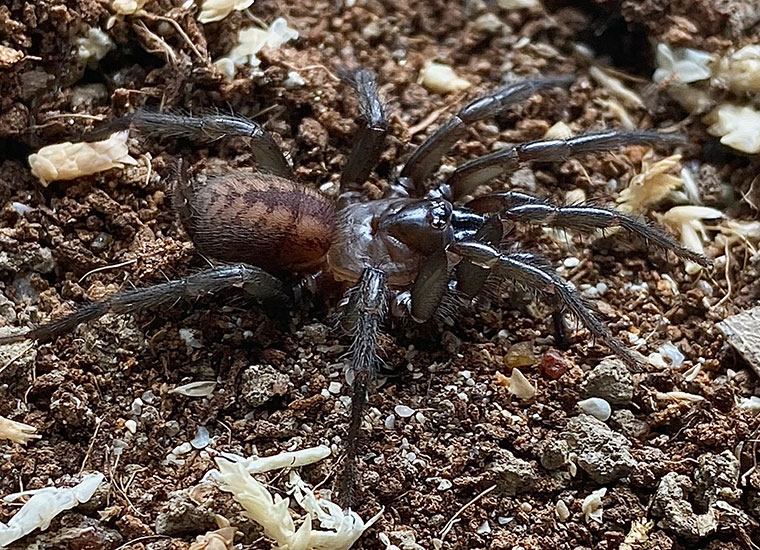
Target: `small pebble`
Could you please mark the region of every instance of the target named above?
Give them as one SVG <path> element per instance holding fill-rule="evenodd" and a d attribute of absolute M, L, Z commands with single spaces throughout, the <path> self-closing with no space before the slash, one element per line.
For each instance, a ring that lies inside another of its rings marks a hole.
<path fill-rule="evenodd" d="M 132 433 L 136 433 L 137 425 L 135 421 L 130 419 L 125 422 L 125 427 L 128 431 Z"/>
<path fill-rule="evenodd" d="M 205 427 L 201 426 L 197 429 L 195 438 L 190 442 L 193 448 L 198 449 L 203 449 L 208 446 L 211 442 L 208 431 Z"/>
<path fill-rule="evenodd" d="M 479 534 L 487 534 L 491 532 L 491 528 L 489 523 L 487 519 L 477 528 L 476 532 Z"/>
<path fill-rule="evenodd" d="M 669 342 L 660 346 L 658 350 L 665 359 L 669 360 L 673 367 L 679 367 L 682 363 L 684 359 L 684 356 L 676 346 Z"/>
<path fill-rule="evenodd" d="M 443 491 L 450 489 L 453 485 L 453 484 L 450 480 L 446 479 L 441 479 L 437 487 L 438 490 Z"/>
<path fill-rule="evenodd" d="M 560 500 L 556 503 L 555 512 L 559 520 L 565 522 L 570 516 L 570 512 L 567 506 L 564 501 Z"/>
<path fill-rule="evenodd" d="M 408 406 L 402 405 L 398 405 L 393 409 L 397 415 L 402 418 L 408 418 L 412 416 L 416 411 Z"/>
<path fill-rule="evenodd" d="M 541 369 L 550 379 L 559 379 L 562 375 L 566 373 L 569 368 L 568 363 L 561 352 L 555 349 L 549 349 L 545 354 L 542 360 Z"/>
<path fill-rule="evenodd" d="M 334 394 L 339 394 L 342 388 L 342 384 L 339 382 L 335 382 L 335 381 L 330 383 L 328 389 L 329 393 Z"/>
<path fill-rule="evenodd" d="M 396 419 L 395 415 L 391 414 L 389 414 L 386 418 L 384 424 L 384 425 L 386 429 L 391 430 L 395 428 L 395 423 Z"/>
<path fill-rule="evenodd" d="M 521 399 L 526 400 L 532 399 L 536 393 L 536 389 L 530 382 L 521 372 L 518 368 L 514 368 L 511 375 L 509 389 L 510 393 Z"/>
<path fill-rule="evenodd" d="M 578 402 L 578 407 L 584 412 L 602 421 L 605 421 L 609 419 L 611 415 L 611 406 L 606 400 L 599 398 L 590 398 Z"/>
<path fill-rule="evenodd" d="M 668 366 L 663 357 L 660 353 L 654 352 L 648 355 L 647 359 L 647 363 L 655 367 L 659 368 L 664 369 Z"/>
<path fill-rule="evenodd" d="M 751 411 L 756 413 L 760 411 L 760 397 L 756 396 L 750 396 L 752 397 L 742 399 L 739 404 L 739 408 Z"/>
<path fill-rule="evenodd" d="M 567 257 L 563 262 L 564 267 L 568 268 L 568 269 L 576 267 L 580 264 L 580 260 L 578 258 L 572 257 Z"/>

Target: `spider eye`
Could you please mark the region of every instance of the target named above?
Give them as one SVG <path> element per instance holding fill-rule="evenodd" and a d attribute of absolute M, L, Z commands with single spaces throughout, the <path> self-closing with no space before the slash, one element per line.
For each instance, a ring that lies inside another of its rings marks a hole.
<path fill-rule="evenodd" d="M 433 229 L 440 230 L 445 229 L 449 223 L 451 215 L 451 208 L 447 209 L 443 203 L 434 206 L 429 210 L 428 217 L 429 224 Z"/>

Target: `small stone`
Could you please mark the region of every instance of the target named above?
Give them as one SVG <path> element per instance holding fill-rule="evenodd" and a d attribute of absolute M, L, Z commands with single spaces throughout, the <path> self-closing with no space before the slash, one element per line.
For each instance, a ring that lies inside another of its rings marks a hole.
<path fill-rule="evenodd" d="M 179 330 L 179 335 L 182 340 L 188 348 L 196 349 L 200 349 L 204 346 L 201 341 L 197 335 L 197 331 L 191 329 L 183 328 Z"/>
<path fill-rule="evenodd" d="M 243 373 L 242 377 L 241 398 L 246 404 L 252 408 L 258 407 L 266 403 L 277 396 L 282 396 L 286 394 L 290 385 L 290 380 L 287 375 L 279 371 L 270 365 L 254 365 L 247 368 Z"/>
<path fill-rule="evenodd" d="M 563 262 L 564 267 L 565 267 L 569 269 L 574 268 L 580 265 L 580 260 L 578 258 L 572 257 L 567 257 Z"/>
<path fill-rule="evenodd" d="M 737 350 L 737 351 L 754 370 L 759 377 L 760 375 L 760 306 L 755 306 L 754 308 L 729 317 L 718 323 L 716 326 L 724 335 L 729 344 Z"/>
<path fill-rule="evenodd" d="M 582 414 L 570 419 L 562 436 L 567 443 L 569 452 L 577 455 L 577 465 L 582 469 L 595 481 L 600 484 L 607 484 L 628 475 L 637 463 L 630 452 L 630 443 L 624 436 L 611 430 L 606 424 L 590 415 Z"/>
<path fill-rule="evenodd" d="M 200 534 L 217 528 L 214 511 L 204 503 L 199 505 L 184 492 L 180 491 L 172 494 L 170 499 L 156 518 L 155 525 L 155 530 L 158 535 L 181 536 Z"/>
<path fill-rule="evenodd" d="M 342 388 L 342 384 L 340 382 L 334 381 L 329 383 L 328 390 L 331 394 L 339 394 Z"/>
<path fill-rule="evenodd" d="M 130 419 L 125 422 L 125 427 L 130 433 L 135 434 L 137 429 L 137 425 L 136 421 Z"/>
<path fill-rule="evenodd" d="M 386 429 L 391 430 L 395 428 L 395 422 L 396 418 L 395 415 L 391 414 L 387 416 L 385 420 L 384 425 Z"/>
<path fill-rule="evenodd" d="M 532 342 L 524 341 L 512 345 L 507 352 L 504 359 L 505 364 L 510 367 L 523 367 L 533 365 L 537 363 L 537 358 L 535 354 Z"/>
<path fill-rule="evenodd" d="M 544 355 L 541 365 L 541 369 L 544 374 L 550 378 L 555 380 L 560 378 L 569 370 L 569 365 L 563 354 L 559 351 L 555 349 L 549 349 Z"/>
<path fill-rule="evenodd" d="M 610 418 L 612 412 L 610 405 L 606 400 L 599 398 L 589 398 L 578 402 L 578 407 L 584 412 L 604 422 Z"/>
<path fill-rule="evenodd" d="M 200 450 L 206 448 L 211 442 L 210 435 L 207 429 L 203 426 L 199 426 L 197 430 L 196 435 L 190 442 L 193 448 Z"/>
<path fill-rule="evenodd" d="M 555 512 L 559 520 L 565 522 L 570 516 L 570 512 L 567 506 L 563 500 L 559 500 L 555 507 Z"/>
<path fill-rule="evenodd" d="M 581 386 L 581 394 L 585 397 L 596 397 L 601 398 L 614 405 L 629 404 L 633 395 L 633 382 L 630 372 L 624 363 L 616 358 L 609 358 L 600 362 L 587 376 Z"/>
<path fill-rule="evenodd" d="M 395 414 L 402 418 L 408 418 L 412 416 L 416 411 L 408 406 L 402 405 L 398 405 L 394 408 Z"/>
<path fill-rule="evenodd" d="M 496 462 L 491 465 L 488 470 L 493 477 L 494 482 L 498 484 L 499 490 L 507 496 L 515 496 L 516 494 L 530 491 L 534 488 L 539 476 L 537 467 L 532 463 L 516 457 L 510 451 L 502 450 L 498 457 Z"/>
<path fill-rule="evenodd" d="M 509 392 L 519 398 L 525 400 L 530 400 L 536 395 L 536 388 L 530 382 L 521 372 L 518 368 L 514 368 L 510 377 Z"/>

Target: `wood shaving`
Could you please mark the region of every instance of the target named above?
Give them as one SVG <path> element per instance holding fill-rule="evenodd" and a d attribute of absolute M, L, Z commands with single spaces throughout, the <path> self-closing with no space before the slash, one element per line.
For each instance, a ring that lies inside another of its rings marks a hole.
<path fill-rule="evenodd" d="M 70 180 L 127 165 L 136 165 L 138 161 L 129 155 L 127 143 L 128 131 L 121 131 L 113 134 L 105 140 L 93 142 L 65 142 L 46 146 L 27 158 L 33 175 L 37 177 L 42 185 L 46 187 L 50 182 L 60 180 Z"/>
<path fill-rule="evenodd" d="M 208 23 L 222 20 L 226 17 L 233 11 L 240 11 L 246 9 L 252 5 L 255 0 L 204 0 L 201 6 L 201 11 L 198 17 L 199 23 Z"/>
<path fill-rule="evenodd" d="M 34 439 L 39 439 L 42 437 L 36 434 L 37 429 L 33 426 L 24 423 L 13 421 L 0 415 L 0 439 L 7 439 L 16 443 L 25 444 Z"/>
<path fill-rule="evenodd" d="M 653 163 L 653 152 L 649 149 L 642 159 L 641 171 L 631 179 L 628 187 L 621 191 L 617 199 L 618 209 L 626 213 L 643 214 L 647 213 L 650 207 L 663 199 L 672 191 L 683 186 L 683 181 L 680 176 L 673 173 L 680 171 L 681 155 L 673 155 Z"/>

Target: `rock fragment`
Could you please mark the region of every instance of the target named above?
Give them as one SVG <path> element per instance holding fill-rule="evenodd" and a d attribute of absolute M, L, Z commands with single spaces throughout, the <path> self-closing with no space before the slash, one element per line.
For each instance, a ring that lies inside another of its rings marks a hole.
<path fill-rule="evenodd" d="M 603 399 L 613 405 L 620 405 L 630 403 L 633 395 L 633 383 L 631 375 L 625 364 L 617 358 L 609 358 L 600 362 L 586 377 L 581 387 L 581 392 L 584 397 L 589 398 L 595 397 Z"/>
<path fill-rule="evenodd" d="M 274 397 L 283 395 L 287 392 L 290 381 L 288 376 L 270 365 L 254 365 L 247 368 L 242 375 L 242 379 L 241 398 L 247 405 L 253 408 L 259 407 Z"/>
<path fill-rule="evenodd" d="M 570 419 L 565 430 L 562 434 L 562 439 L 548 446 L 542 457 L 542 464 L 547 467 L 561 461 L 562 450 L 567 449 L 567 456 L 575 455 L 575 462 L 595 481 L 600 484 L 606 484 L 628 475 L 637 463 L 630 452 L 630 443 L 624 436 L 611 430 L 605 423 L 587 414 L 582 414 Z"/>
<path fill-rule="evenodd" d="M 760 305 L 727 318 L 716 324 L 717 328 L 722 332 L 728 342 L 744 359 L 760 377 Z"/>
<path fill-rule="evenodd" d="M 510 451 L 504 450 L 500 453 L 499 459 L 492 464 L 489 470 L 502 493 L 508 496 L 513 496 L 520 493 L 532 490 L 539 476 L 536 466 L 532 463 L 516 457 Z"/>

